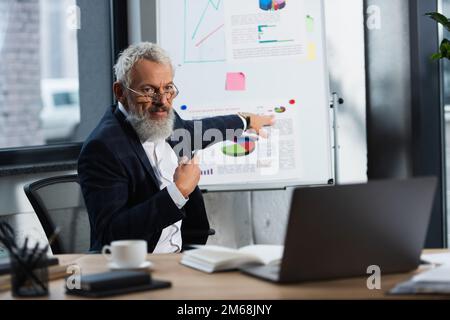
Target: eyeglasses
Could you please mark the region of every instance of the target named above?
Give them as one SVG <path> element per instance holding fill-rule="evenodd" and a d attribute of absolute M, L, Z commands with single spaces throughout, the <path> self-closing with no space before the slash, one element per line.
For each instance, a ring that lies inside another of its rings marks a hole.
<path fill-rule="evenodd" d="M 149 87 L 145 88 L 142 92 L 137 91 L 127 87 L 126 88 L 132 92 L 140 96 L 147 97 L 155 101 L 161 99 L 164 95 L 168 101 L 173 100 L 179 93 L 179 91 L 175 84 L 168 84 L 164 89 L 163 93 L 159 92 L 154 88 L 153 87 Z"/>

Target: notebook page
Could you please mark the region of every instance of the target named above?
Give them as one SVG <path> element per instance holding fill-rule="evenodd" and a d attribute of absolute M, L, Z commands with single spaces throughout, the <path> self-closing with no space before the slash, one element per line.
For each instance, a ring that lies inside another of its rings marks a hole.
<path fill-rule="evenodd" d="M 249 245 L 251 246 L 246 246 L 239 249 L 238 251 L 244 253 L 256 256 L 259 260 L 265 264 L 275 264 L 280 262 L 283 254 L 284 246 L 280 245 Z"/>

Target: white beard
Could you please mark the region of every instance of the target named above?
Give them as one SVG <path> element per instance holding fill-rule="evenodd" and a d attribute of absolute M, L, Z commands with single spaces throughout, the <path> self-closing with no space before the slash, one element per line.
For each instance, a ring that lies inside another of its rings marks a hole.
<path fill-rule="evenodd" d="M 134 129 L 138 136 L 141 142 L 149 141 L 153 142 L 162 140 L 166 140 L 172 134 L 174 125 L 175 115 L 173 109 L 169 109 L 167 115 L 167 119 L 158 120 L 154 120 L 150 118 L 146 115 L 141 115 L 131 111 L 129 111 L 126 119 L 131 125 Z"/>

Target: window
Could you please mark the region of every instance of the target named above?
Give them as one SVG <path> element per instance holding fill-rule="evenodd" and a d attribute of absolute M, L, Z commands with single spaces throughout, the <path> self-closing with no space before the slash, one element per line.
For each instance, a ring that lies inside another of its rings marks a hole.
<path fill-rule="evenodd" d="M 118 52 L 127 46 L 127 18 L 126 2 L 122 0 L 101 1 L 83 0 L 0 0 L 0 175 L 9 175 L 49 171 L 74 169 L 83 142 L 96 125 L 109 106 L 113 103 L 112 84 L 113 80 L 112 67 Z"/>
<path fill-rule="evenodd" d="M 448 233 L 448 241 L 450 241 L 450 61 L 446 60 L 442 60 L 442 94 L 445 113 L 445 128 L 446 144 L 445 148 L 446 154 L 446 177 L 447 187 L 446 185 L 447 193 L 447 219 L 448 225 L 447 229 Z M 450 0 L 442 0 L 441 7 L 439 11 L 448 16 L 450 15 Z M 450 40 L 450 32 L 441 27 L 443 33 L 442 36 Z"/>
<path fill-rule="evenodd" d="M 58 142 L 73 142 L 75 132 L 80 121 L 80 114 L 78 86 L 78 63 L 77 30 L 73 25 L 69 13 L 71 9 L 75 8 L 75 0 L 12 0 L 0 2 L 0 72 L 0 148 L 9 148 L 37 146 Z"/>

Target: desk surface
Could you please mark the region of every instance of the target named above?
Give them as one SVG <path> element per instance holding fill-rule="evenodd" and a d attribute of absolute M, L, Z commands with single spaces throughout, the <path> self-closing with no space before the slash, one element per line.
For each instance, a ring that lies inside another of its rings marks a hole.
<path fill-rule="evenodd" d="M 310 299 L 407 299 L 439 298 L 439 296 L 389 296 L 385 293 L 398 283 L 406 280 L 419 270 L 410 273 L 382 276 L 382 290 L 368 290 L 366 286 L 367 277 L 356 278 L 322 282 L 305 283 L 289 285 L 278 285 L 267 282 L 237 272 L 227 272 L 208 274 L 178 264 L 182 255 L 149 255 L 148 259 L 152 262 L 154 266 L 152 274 L 154 278 L 172 281 L 171 288 L 112 297 L 110 299 L 169 299 L 238 300 L 243 299 L 247 300 Z M 100 255 L 58 255 L 62 264 L 70 263 L 80 265 L 83 274 L 103 272 L 108 270 L 105 258 Z M 42 299 L 85 299 L 64 294 L 64 278 L 50 282 L 50 295 Z M 0 292 L 0 300 L 12 299 L 10 291 L 6 292 Z M 427 253 L 438 252 L 444 252 L 440 251 L 427 251 Z"/>

